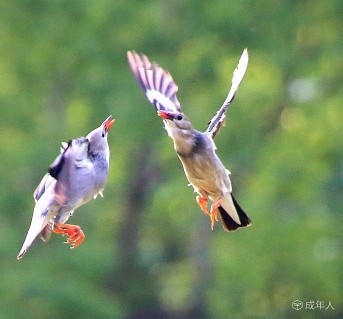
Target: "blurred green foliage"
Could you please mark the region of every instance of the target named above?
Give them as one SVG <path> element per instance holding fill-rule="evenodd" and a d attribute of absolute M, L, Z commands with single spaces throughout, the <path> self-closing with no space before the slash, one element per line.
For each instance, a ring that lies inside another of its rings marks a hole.
<path fill-rule="evenodd" d="M 203 1 L 190 0 L 161 1 L 3 0 L 0 4 L 0 147 L 2 151 L 0 206 L 0 317 L 5 318 L 217 318 L 343 318 L 342 194 L 343 190 L 343 80 L 342 1 L 223 0 Z M 132 49 L 144 53 L 170 71 L 180 88 L 179 99 L 195 127 L 202 131 L 225 97 L 238 59 L 244 47 L 248 47 L 250 59 L 248 70 L 228 115 L 226 126 L 216 139 L 219 155 L 231 171 L 234 193 L 253 221 L 252 227 L 233 233 L 225 233 L 219 224 L 211 232 L 209 220 L 198 208 L 173 149 L 160 121 L 135 82 L 126 62 L 126 51 Z M 15 260 L 30 222 L 33 205 L 32 192 L 57 154 L 61 141 L 86 134 L 111 113 L 118 120 L 109 137 L 111 153 L 110 174 L 104 197 L 79 208 L 71 221 L 82 226 L 87 236 L 85 244 L 71 252 L 60 237 L 54 235 L 47 245 L 37 239 L 23 260 Z M 325 307 L 331 302 L 334 309 L 304 309 L 312 301 L 324 301 Z M 301 300 L 305 307 L 298 311 L 291 308 L 294 300 Z"/>

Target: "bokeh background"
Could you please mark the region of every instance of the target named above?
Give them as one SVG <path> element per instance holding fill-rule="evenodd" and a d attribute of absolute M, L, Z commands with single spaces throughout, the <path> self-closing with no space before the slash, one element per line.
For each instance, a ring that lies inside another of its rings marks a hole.
<path fill-rule="evenodd" d="M 343 190 L 343 19 L 343 2 L 339 0 L 271 0 L 267 1 L 189 0 L 162 1 L 84 0 L 2 0 L 0 4 L 0 143 L 1 153 L 0 176 L 0 318 L 142 318 L 218 319 L 233 318 L 343 318 L 342 194 Z M 246 46 L 249 51 L 249 67 L 227 118 L 226 126 L 216 138 L 219 156 L 231 172 L 234 192 L 241 205 L 251 217 L 253 226 L 233 233 L 224 232 L 219 222 L 211 232 L 209 219 L 199 209 L 168 137 L 155 113 L 135 82 L 127 64 L 126 51 L 132 49 L 144 53 L 170 71 L 179 86 L 179 101 L 196 128 L 203 130 L 226 96 L 239 56 Z M 70 222 L 81 225 L 87 236 L 83 246 L 71 251 L 61 236 L 54 235 L 47 245 L 37 239 L 23 260 L 17 262 L 16 257 L 28 229 L 34 204 L 32 193 L 58 152 L 61 141 L 86 134 L 101 123 L 110 113 L 118 120 L 109 135 L 111 155 L 109 180 L 102 199 L 98 199 L 77 210 Z M 297 311 L 291 307 L 295 299 L 303 303 L 303 308 Z"/>

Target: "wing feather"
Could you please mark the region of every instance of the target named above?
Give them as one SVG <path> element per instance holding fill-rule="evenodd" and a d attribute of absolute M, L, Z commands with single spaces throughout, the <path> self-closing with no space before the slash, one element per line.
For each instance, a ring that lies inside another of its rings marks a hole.
<path fill-rule="evenodd" d="M 248 64 L 248 52 L 245 48 L 240 58 L 237 66 L 233 74 L 231 87 L 227 96 L 222 106 L 221 107 L 211 120 L 205 133 L 209 135 L 213 139 L 219 131 L 219 130 L 224 123 L 225 118 L 225 114 L 230 105 L 234 98 L 237 90 L 243 78 L 247 68 Z"/>
<path fill-rule="evenodd" d="M 150 102 L 154 107 L 156 111 L 165 110 L 169 110 L 175 112 L 182 112 L 180 104 L 177 98 L 178 87 L 169 72 L 160 67 L 157 63 L 151 63 L 145 54 L 139 54 L 134 51 L 128 51 L 127 55 L 129 65 L 134 76 Z"/>

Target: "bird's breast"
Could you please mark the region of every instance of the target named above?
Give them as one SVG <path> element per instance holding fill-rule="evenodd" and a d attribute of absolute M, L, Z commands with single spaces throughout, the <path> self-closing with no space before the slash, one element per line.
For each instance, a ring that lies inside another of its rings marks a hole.
<path fill-rule="evenodd" d="M 226 172 L 225 168 L 215 153 L 199 152 L 200 153 L 195 153 L 190 157 L 183 157 L 179 156 L 181 161 L 187 178 L 190 183 L 196 191 L 205 191 L 209 196 L 214 197 L 219 197 L 230 189 L 230 181 L 227 173 Z"/>

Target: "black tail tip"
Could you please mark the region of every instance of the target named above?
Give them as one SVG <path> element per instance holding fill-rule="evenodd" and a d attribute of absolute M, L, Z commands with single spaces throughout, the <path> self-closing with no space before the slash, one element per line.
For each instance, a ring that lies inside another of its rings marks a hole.
<path fill-rule="evenodd" d="M 239 228 L 244 227 L 250 226 L 251 224 L 251 220 L 239 205 L 233 196 L 232 195 L 232 199 L 236 209 L 241 222 L 241 224 L 236 223 L 224 209 L 221 205 L 218 209 L 220 214 L 224 229 L 227 231 L 234 231 Z"/>

